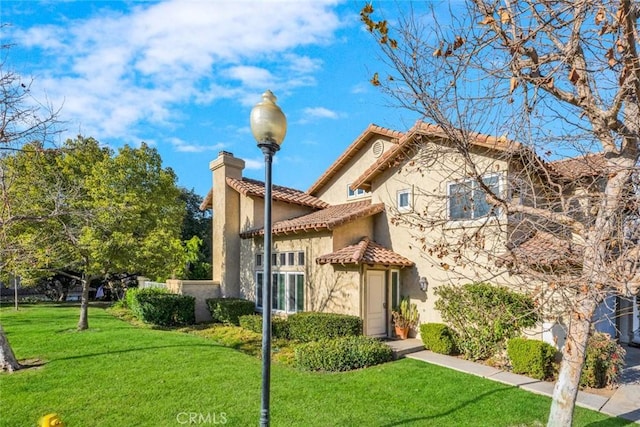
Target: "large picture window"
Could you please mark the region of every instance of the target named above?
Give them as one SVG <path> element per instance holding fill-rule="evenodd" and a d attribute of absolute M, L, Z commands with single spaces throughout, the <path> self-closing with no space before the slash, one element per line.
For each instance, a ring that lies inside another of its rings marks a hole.
<path fill-rule="evenodd" d="M 486 193 L 476 180 L 469 179 L 448 184 L 448 215 L 450 220 L 470 220 L 487 216 L 488 215 L 495 215 L 495 209 L 486 201 Z M 491 175 L 483 178 L 484 184 L 495 194 L 500 194 L 500 175 Z"/>
<path fill-rule="evenodd" d="M 272 292 L 272 310 L 290 313 L 300 312 L 304 310 L 304 273 L 296 272 L 277 272 L 272 274 L 271 290 Z M 261 309 L 263 306 L 263 282 L 264 272 L 256 272 L 256 306 Z"/>

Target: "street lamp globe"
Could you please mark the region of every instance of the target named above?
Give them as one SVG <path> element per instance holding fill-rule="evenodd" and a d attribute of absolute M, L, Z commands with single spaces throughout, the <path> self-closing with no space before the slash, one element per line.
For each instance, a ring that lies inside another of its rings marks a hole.
<path fill-rule="evenodd" d="M 276 105 L 276 96 L 268 89 L 262 96 L 262 101 L 256 104 L 253 108 L 250 115 L 250 125 L 252 133 L 259 146 L 266 144 L 271 145 L 275 152 L 278 150 L 286 134 L 287 126 L 286 118 L 280 107 Z"/>

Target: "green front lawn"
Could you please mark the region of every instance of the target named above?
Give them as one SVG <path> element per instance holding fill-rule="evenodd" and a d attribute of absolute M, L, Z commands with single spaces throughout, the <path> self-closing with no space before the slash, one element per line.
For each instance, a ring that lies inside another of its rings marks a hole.
<path fill-rule="evenodd" d="M 38 305 L 22 307 L 17 313 L 11 308 L 0 308 L 0 320 L 19 359 L 40 359 L 45 362 L 43 366 L 11 374 L 0 374 L 0 426 L 34 426 L 41 415 L 57 412 L 68 426 L 171 426 L 188 425 L 190 412 L 198 425 L 254 426 L 258 424 L 260 408 L 261 362 L 256 358 L 222 346 L 207 338 L 179 332 L 137 328 L 97 307 L 90 309 L 90 330 L 81 333 L 74 331 L 79 309 L 73 306 Z M 334 374 L 304 373 L 280 364 L 272 366 L 272 426 L 532 426 L 545 425 L 550 399 L 494 382 L 413 360 L 406 359 L 358 371 Z M 578 407 L 575 425 L 622 426 L 632 423 Z"/>

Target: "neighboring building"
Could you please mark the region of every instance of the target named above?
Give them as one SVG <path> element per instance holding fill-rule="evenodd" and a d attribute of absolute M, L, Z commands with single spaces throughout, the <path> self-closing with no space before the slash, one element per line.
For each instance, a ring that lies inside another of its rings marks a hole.
<path fill-rule="evenodd" d="M 475 171 L 468 170 L 463 159 L 452 150 L 446 154 L 450 141 L 440 128 L 420 122 L 405 133 L 370 125 L 318 179 L 306 192 L 273 185 L 273 254 L 271 260 L 265 260 L 263 254 L 264 183 L 243 177 L 244 162 L 226 151 L 210 164 L 214 185 L 200 208 L 213 210 L 213 281 L 219 282 L 224 296 L 243 297 L 255 301 L 257 309 L 261 311 L 264 262 L 271 262 L 273 267 L 273 310 L 285 314 L 301 311 L 319 311 L 352 314 L 363 318 L 365 335 L 391 336 L 390 312 L 405 295 L 418 305 L 421 322 L 440 322 L 439 312 L 434 309 L 434 289 L 441 284 L 460 284 L 482 279 L 500 285 L 521 286 L 518 275 L 508 273 L 514 256 L 536 264 L 553 265 L 560 256 L 575 252 L 575 263 L 579 262 L 579 250 L 565 230 L 551 228 L 546 232 L 534 231 L 521 216 L 508 217 L 488 203 L 478 179 L 486 186 L 504 197 L 542 206 L 552 203 L 540 195 L 549 176 L 578 182 L 583 178 L 596 179 L 602 169 L 599 155 L 583 157 L 581 161 L 545 163 L 521 145 L 506 139 L 473 134 L 468 152 L 478 166 Z M 628 341 L 638 326 L 638 304 L 616 299 L 617 309 L 624 308 L 627 313 L 618 323 L 623 341 Z M 548 341 L 563 340 L 550 323 L 539 331 Z M 493 254 L 507 253 L 506 245 L 512 245 L 513 251 L 502 257 L 490 257 L 484 249 L 494 247 Z M 433 143 L 444 149 L 432 150 Z"/>

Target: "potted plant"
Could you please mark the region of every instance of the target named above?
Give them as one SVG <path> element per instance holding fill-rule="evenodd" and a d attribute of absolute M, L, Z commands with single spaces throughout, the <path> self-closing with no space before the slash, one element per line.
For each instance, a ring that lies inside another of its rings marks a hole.
<path fill-rule="evenodd" d="M 411 328 L 417 328 L 419 321 L 419 315 L 416 303 L 410 303 L 409 299 L 405 297 L 401 301 L 398 307 L 394 310 L 392 310 L 392 321 L 395 327 L 395 332 L 398 337 L 402 339 L 406 339 Z"/>

